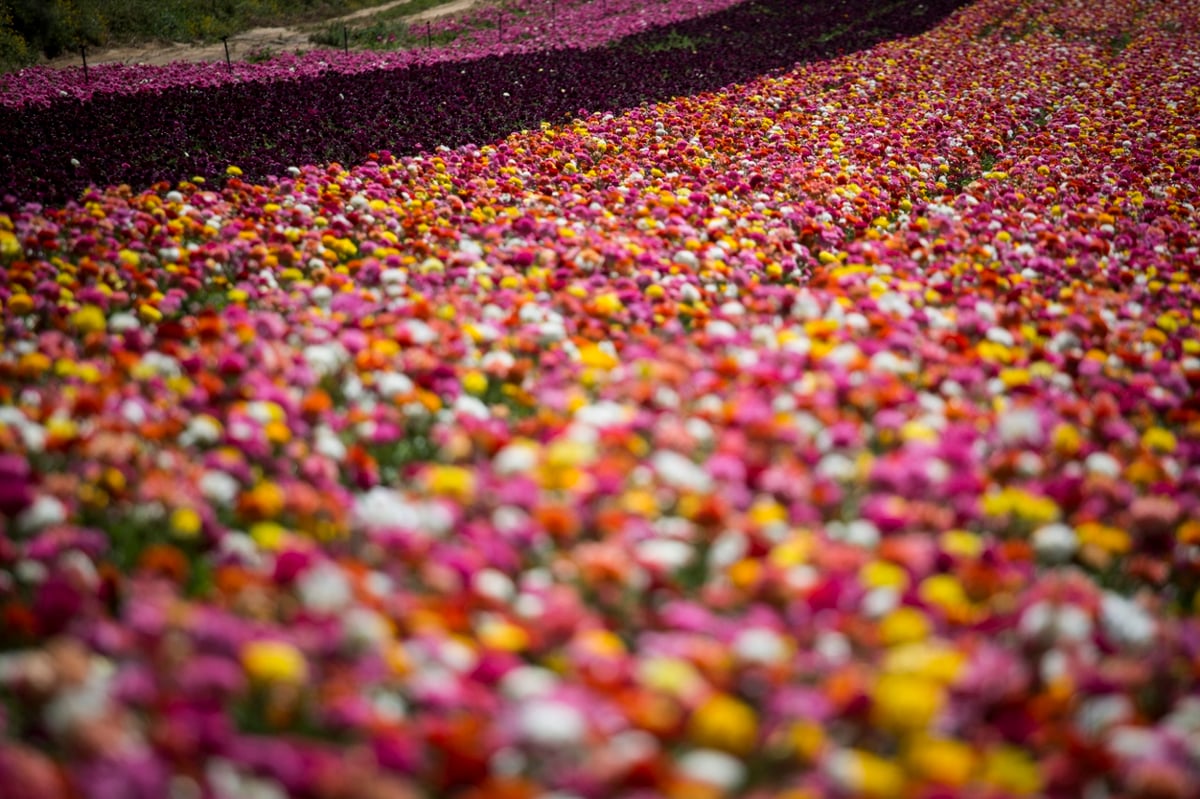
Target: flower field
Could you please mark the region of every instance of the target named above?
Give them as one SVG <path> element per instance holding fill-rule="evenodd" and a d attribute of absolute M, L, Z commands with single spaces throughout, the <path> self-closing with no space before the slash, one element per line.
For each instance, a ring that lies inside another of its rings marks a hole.
<path fill-rule="evenodd" d="M 1200 2 L 983 0 L 973 3 L 836 4 L 836 14 L 782 2 L 702 3 L 660 26 L 614 25 L 608 45 L 586 41 L 377 69 L 332 68 L 293 80 L 231 77 L 56 99 L 37 84 L 0 114 L 10 212 L 0 216 L 0 781 L 8 798 L 455 799 L 1197 797 L 1200 780 Z M 489 92 L 510 80 L 513 111 L 459 111 L 426 117 L 435 133 L 395 128 L 387 82 L 408 75 L 449 87 L 467 64 Z M 158 118 L 236 102 L 223 135 L 252 161 L 223 162 L 230 149 L 196 150 L 182 166 L 151 145 Z M 61 166 L 82 110 L 103 134 L 92 176 L 124 176 L 87 190 Z M 345 141 L 304 109 L 351 91 L 343 161 L 321 161 L 317 149 Z M 276 141 L 309 162 L 260 154 Z"/>
<path fill-rule="evenodd" d="M 879 6 L 859 0 L 838 0 L 820 5 L 768 0 L 730 5 L 729 0 L 690 0 L 686 3 L 639 3 L 614 0 L 535 1 L 504 9 L 509 22 L 502 31 L 477 27 L 498 18 L 493 6 L 485 6 L 459 25 L 467 28 L 449 46 L 387 53 L 314 51 L 255 64 L 176 64 L 165 68 L 114 64 L 83 70 L 30 69 L 0 77 L 0 209 L 16 198 L 60 203 L 77 197 L 91 185 L 130 185 L 137 189 L 190 176 L 213 177 L 235 163 L 249 180 L 261 180 L 305 163 L 358 163 L 379 150 L 404 153 L 495 140 L 515 131 L 592 112 L 615 112 L 652 101 L 712 90 L 796 64 L 866 47 L 886 38 L 921 33 L 963 1 L 936 0 L 916 6 L 901 1 Z"/>

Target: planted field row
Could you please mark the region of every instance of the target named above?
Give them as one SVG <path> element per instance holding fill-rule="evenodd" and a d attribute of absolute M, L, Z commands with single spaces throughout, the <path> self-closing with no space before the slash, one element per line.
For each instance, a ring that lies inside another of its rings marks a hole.
<path fill-rule="evenodd" d="M 0 197 L 60 202 L 77 196 L 86 186 L 127 184 L 138 187 L 195 176 L 213 177 L 235 163 L 251 178 L 282 174 L 288 167 L 319 162 L 355 163 L 372 152 L 387 150 L 400 153 L 490 139 L 580 112 L 627 109 L 640 103 L 708 90 L 800 62 L 861 48 L 886 38 L 920 32 L 961 2 L 897 3 L 881 8 L 853 0 L 821 5 L 762 0 L 624 38 L 604 47 L 539 50 L 344 72 L 331 61 L 326 69 L 301 73 L 294 79 L 278 79 L 285 60 L 262 80 L 197 82 L 128 93 L 108 93 L 0 109 Z"/>

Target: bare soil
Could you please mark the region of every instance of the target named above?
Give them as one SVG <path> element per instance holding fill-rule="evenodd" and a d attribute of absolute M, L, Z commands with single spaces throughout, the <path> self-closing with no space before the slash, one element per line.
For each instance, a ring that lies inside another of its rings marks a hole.
<path fill-rule="evenodd" d="M 254 28 L 229 37 L 227 41 L 231 60 L 243 60 L 255 53 L 268 52 L 297 52 L 315 49 L 309 37 L 314 30 L 333 24 L 346 23 L 363 19 L 404 4 L 410 0 L 392 0 L 377 6 L 359 10 L 347 15 L 304 26 Z M 87 53 L 89 65 L 109 63 L 164 65 L 175 62 L 205 62 L 222 61 L 225 57 L 225 45 L 219 42 L 213 44 L 155 43 L 99 49 Z M 463 12 L 482 0 L 454 0 L 448 3 L 403 17 L 408 22 L 417 22 Z M 59 68 L 78 66 L 80 62 L 78 55 L 66 55 L 45 62 L 49 66 Z"/>

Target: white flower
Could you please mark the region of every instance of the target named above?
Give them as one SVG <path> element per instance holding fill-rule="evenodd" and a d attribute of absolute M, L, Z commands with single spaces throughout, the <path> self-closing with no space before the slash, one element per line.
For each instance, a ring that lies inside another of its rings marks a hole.
<path fill-rule="evenodd" d="M 1094 627 L 1091 616 L 1083 609 L 1074 605 L 1052 605 L 1046 602 L 1036 602 L 1025 609 L 1018 622 L 1018 630 L 1026 640 L 1041 640 L 1049 642 L 1081 642 L 1091 635 Z"/>
<path fill-rule="evenodd" d="M 882 617 L 896 608 L 900 602 L 900 593 L 894 588 L 884 586 L 873 589 L 864 595 L 860 603 L 860 611 L 868 618 L 876 619 Z"/>
<path fill-rule="evenodd" d="M 501 680 L 499 685 L 501 693 L 508 698 L 515 701 L 521 701 L 548 695 L 559 685 L 559 678 L 554 672 L 541 667 L 522 665 L 515 668 L 506 673 Z"/>
<path fill-rule="evenodd" d="M 687 564 L 692 558 L 694 551 L 690 545 L 684 542 L 670 539 L 658 538 L 651 538 L 636 545 L 637 559 L 645 565 L 671 570 L 679 569 Z"/>
<path fill-rule="evenodd" d="M 1038 528 L 1033 534 L 1032 540 L 1035 551 L 1039 558 L 1050 563 L 1060 563 L 1069 560 L 1077 551 L 1079 544 L 1078 536 L 1073 528 L 1061 523 L 1055 523 Z"/>
<path fill-rule="evenodd" d="M 915 368 L 911 361 L 900 356 L 888 350 L 881 350 L 871 357 L 869 368 L 873 371 L 895 374 L 910 374 L 914 372 Z"/>
<path fill-rule="evenodd" d="M 857 345 L 850 342 L 843 342 L 837 346 L 825 356 L 828 361 L 843 367 L 848 367 L 859 358 L 861 352 Z"/>
<path fill-rule="evenodd" d="M 342 461 L 348 455 L 346 446 L 334 431 L 326 425 L 321 425 L 314 429 L 314 451 L 334 461 Z"/>
<path fill-rule="evenodd" d="M 672 259 L 674 263 L 681 265 L 688 269 L 695 269 L 699 264 L 699 260 L 695 253 L 689 250 L 681 250 L 676 252 Z"/>
<path fill-rule="evenodd" d="M 491 350 L 484 354 L 480 360 L 480 367 L 486 371 L 493 371 L 506 372 L 512 368 L 515 364 L 515 357 L 509 352 L 505 350 Z"/>
<path fill-rule="evenodd" d="M 708 563 L 710 568 L 718 570 L 726 568 L 744 557 L 748 547 L 746 537 L 741 533 L 735 530 L 729 530 L 718 536 L 714 541 L 708 553 Z M 684 519 L 677 519 L 686 526 L 690 536 L 691 524 Z"/>
<path fill-rule="evenodd" d="M 1015 408 L 1002 413 L 997 420 L 997 427 L 1002 441 L 1007 445 L 1012 446 L 1020 444 L 1039 444 L 1043 439 L 1042 427 L 1037 412 L 1029 408 Z"/>
<path fill-rule="evenodd" d="M 488 406 L 483 401 L 476 397 L 464 394 L 455 398 L 454 407 L 455 414 L 482 420 L 490 418 L 491 412 Z"/>
<path fill-rule="evenodd" d="M 59 500 L 53 496 L 42 494 L 37 497 L 32 504 L 20 513 L 16 520 L 17 527 L 23 531 L 32 532 L 54 525 L 61 524 L 67 520 L 67 511 L 65 505 Z"/>
<path fill-rule="evenodd" d="M 139 425 L 144 422 L 147 416 L 145 408 L 142 404 L 133 400 L 127 400 L 120 406 L 120 412 L 122 417 L 131 424 L 135 425 Z"/>
<path fill-rule="evenodd" d="M 346 640 L 353 645 L 365 647 L 376 647 L 389 641 L 393 637 L 389 621 L 377 612 L 365 607 L 351 607 L 342 617 L 343 633 Z"/>
<path fill-rule="evenodd" d="M 1118 477 L 1121 473 L 1121 466 L 1118 460 L 1111 455 L 1105 452 L 1096 452 L 1089 455 L 1085 461 L 1085 466 L 1088 472 L 1114 478 Z"/>
<path fill-rule="evenodd" d="M 330 375 L 338 371 L 349 360 L 349 352 L 339 343 L 331 342 L 308 345 L 302 352 L 304 360 L 313 372 L 322 377 Z"/>
<path fill-rule="evenodd" d="M 1107 747 L 1112 754 L 1123 760 L 1136 760 L 1150 757 L 1160 749 L 1158 736 L 1152 730 L 1135 726 L 1123 725 L 1110 732 L 1107 738 Z"/>
<path fill-rule="evenodd" d="M 558 342 L 564 340 L 567 336 L 565 324 L 559 319 L 552 319 L 541 322 L 538 326 L 538 331 L 539 339 L 544 343 Z"/>
<path fill-rule="evenodd" d="M 62 569 L 73 572 L 77 578 L 82 580 L 89 588 L 95 589 L 100 584 L 100 578 L 96 567 L 91 558 L 85 553 L 77 549 L 70 549 L 59 556 L 59 564 Z"/>
<path fill-rule="evenodd" d="M 593 404 L 582 406 L 575 411 L 574 418 L 576 422 L 596 428 L 601 429 L 625 423 L 631 419 L 633 415 L 632 409 L 625 405 L 610 401 L 600 401 Z"/>
<path fill-rule="evenodd" d="M 687 778 L 714 786 L 722 791 L 734 791 L 745 779 L 745 767 L 741 760 L 727 753 L 711 749 L 697 749 L 684 754 L 677 762 L 677 767 Z"/>
<path fill-rule="evenodd" d="M 527 702 L 519 710 L 518 723 L 521 736 L 531 743 L 548 746 L 569 746 L 583 743 L 587 734 L 588 727 L 586 718 L 578 708 L 560 701 L 544 698 L 538 698 Z"/>
<path fill-rule="evenodd" d="M 1122 694 L 1108 694 L 1084 699 L 1075 714 L 1075 726 L 1084 736 L 1094 737 L 1102 733 L 1111 726 L 1129 721 L 1132 717 L 1134 711 L 1130 699 Z"/>
<path fill-rule="evenodd" d="M 179 443 L 185 447 L 192 447 L 198 445 L 211 445 L 219 441 L 222 430 L 220 422 L 214 417 L 204 414 L 191 417 L 187 426 L 179 436 Z"/>
<path fill-rule="evenodd" d="M 498 570 L 493 568 L 484 568 L 475 573 L 471 581 L 473 590 L 481 596 L 502 602 L 510 601 L 515 594 L 515 585 L 509 577 Z"/>
<path fill-rule="evenodd" d="M 738 658 L 746 662 L 768 664 L 779 662 L 788 657 L 790 650 L 784 638 L 772 629 L 761 627 L 742 630 L 735 638 L 733 644 L 733 651 Z"/>
<path fill-rule="evenodd" d="M 847 523 L 834 521 L 827 525 L 827 533 L 834 538 L 865 549 L 874 549 L 879 543 L 881 534 L 877 526 L 871 521 L 864 519 L 857 519 Z"/>
<path fill-rule="evenodd" d="M 1126 648 L 1141 649 L 1153 642 L 1156 630 L 1155 621 L 1140 605 L 1113 592 L 1105 592 L 1101 601 L 1100 618 L 1102 626 L 1107 636 L 1115 643 Z"/>
<path fill-rule="evenodd" d="M 737 328 L 731 323 L 725 320 L 719 319 L 714 319 L 709 321 L 705 329 L 706 333 L 711 337 L 715 339 L 731 339 L 737 336 Z"/>
<path fill-rule="evenodd" d="M 109 331 L 113 333 L 122 333 L 139 329 L 141 324 L 136 315 L 128 312 L 118 312 L 109 317 L 108 324 Z"/>
<path fill-rule="evenodd" d="M 399 395 L 406 395 L 412 392 L 414 388 L 414 383 L 407 375 L 395 372 L 380 372 L 375 375 L 375 386 L 380 396 L 385 398 L 389 398 Z"/>
<path fill-rule="evenodd" d="M 1011 331 L 1000 327 L 991 327 L 986 334 L 986 339 L 991 342 L 1000 344 L 1007 347 L 1013 347 L 1015 344 L 1015 339 Z"/>
<path fill-rule="evenodd" d="M 853 479 L 858 474 L 858 469 L 854 461 L 846 455 L 837 452 L 824 455 L 817 465 L 816 469 L 817 475 L 839 482 Z"/>
<path fill-rule="evenodd" d="M 818 634 L 814 644 L 815 651 L 831 663 L 842 663 L 849 659 L 852 652 L 850 644 L 846 637 L 837 631 L 826 631 Z"/>
<path fill-rule="evenodd" d="M 380 691 L 371 698 L 372 709 L 380 720 L 393 723 L 404 720 L 407 716 L 407 705 L 402 697 L 391 691 Z"/>
<path fill-rule="evenodd" d="M 399 528 L 410 529 L 418 528 L 421 520 L 417 507 L 393 490 L 382 486 L 378 486 L 355 498 L 354 516 L 357 522 L 368 531 Z"/>
<path fill-rule="evenodd" d="M 305 607 L 317 613 L 332 614 L 343 610 L 349 605 L 353 598 L 352 590 L 349 582 L 340 568 L 331 562 L 323 562 L 307 570 L 300 575 L 296 583 L 297 594 Z"/>
<path fill-rule="evenodd" d="M 110 710 L 110 686 L 114 669 L 109 662 L 93 657 L 90 661 L 88 671 L 83 681 L 59 691 L 43 709 L 43 721 L 50 732 L 57 737 L 63 736 L 82 723 L 97 719 Z"/>
<path fill-rule="evenodd" d="M 698 465 L 682 454 L 668 450 L 659 450 L 652 456 L 651 463 L 654 470 L 667 485 L 680 490 L 688 490 L 700 493 L 706 493 L 712 489 L 712 477 Z"/>

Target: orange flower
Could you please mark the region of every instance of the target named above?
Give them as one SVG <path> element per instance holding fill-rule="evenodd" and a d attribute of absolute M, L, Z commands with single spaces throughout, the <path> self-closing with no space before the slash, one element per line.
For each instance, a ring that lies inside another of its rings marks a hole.
<path fill-rule="evenodd" d="M 155 573 L 166 577 L 176 583 L 182 583 L 186 580 L 190 570 L 186 556 L 176 547 L 165 544 L 152 544 L 143 551 L 139 559 L 139 568 L 144 571 Z"/>
<path fill-rule="evenodd" d="M 545 504 L 537 507 L 534 513 L 534 517 L 541 527 L 554 538 L 561 541 L 572 539 L 579 533 L 580 523 L 577 515 L 569 506 L 558 504 Z"/>

